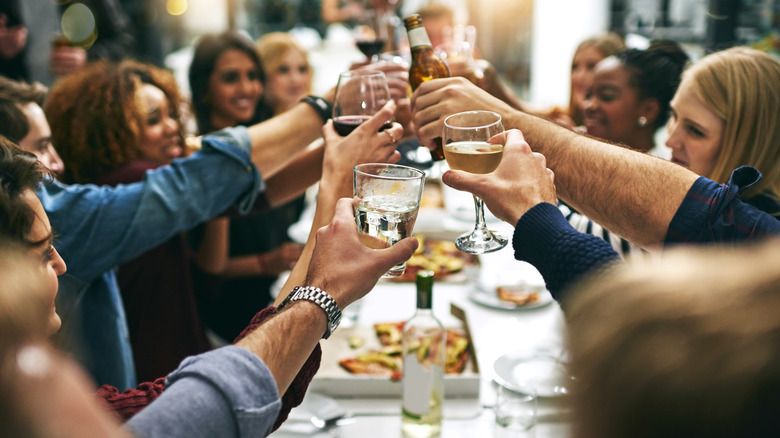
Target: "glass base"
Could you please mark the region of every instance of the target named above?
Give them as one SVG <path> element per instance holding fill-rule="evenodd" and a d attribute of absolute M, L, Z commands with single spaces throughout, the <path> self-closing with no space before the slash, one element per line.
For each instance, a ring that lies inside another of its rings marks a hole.
<path fill-rule="evenodd" d="M 486 233 L 473 232 L 462 235 L 455 241 L 456 247 L 462 252 L 470 254 L 483 254 L 497 251 L 508 245 L 508 238 L 486 229 Z"/>
<path fill-rule="evenodd" d="M 393 278 L 403 275 L 405 272 L 406 262 L 404 262 L 391 268 L 391 269 L 380 277 L 380 278 L 384 279 Z"/>

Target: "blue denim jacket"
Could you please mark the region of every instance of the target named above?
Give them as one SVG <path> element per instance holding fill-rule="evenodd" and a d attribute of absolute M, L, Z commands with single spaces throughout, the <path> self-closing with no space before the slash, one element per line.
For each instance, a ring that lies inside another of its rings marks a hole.
<path fill-rule="evenodd" d="M 203 138 L 202 150 L 189 157 L 149 172 L 142 182 L 114 187 L 100 187 L 92 185 L 65 185 L 55 181 L 40 188 L 38 195 L 48 215 L 57 238 L 54 244 L 68 266 L 68 273 L 61 277 L 56 307 L 64 323 L 58 340 L 66 350 L 73 352 L 95 379 L 98 385 L 109 384 L 122 390 L 137 385 L 124 310 L 114 272 L 115 267 L 134 258 L 165 241 L 175 234 L 184 231 L 233 207 L 242 212 L 247 212 L 266 185 L 250 160 L 251 143 L 246 129 L 238 127 L 221 131 Z"/>

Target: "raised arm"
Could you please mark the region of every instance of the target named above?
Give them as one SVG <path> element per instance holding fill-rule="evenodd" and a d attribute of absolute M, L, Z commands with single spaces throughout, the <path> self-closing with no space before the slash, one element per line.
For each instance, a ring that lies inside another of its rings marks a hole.
<path fill-rule="evenodd" d="M 398 263 L 408 259 L 418 246 L 415 239 L 407 238 L 386 249 L 376 250 L 368 248 L 360 242 L 353 215 L 351 197 L 339 200 L 331 223 L 317 231 L 315 247 L 302 285 L 318 287 L 331 295 L 341 309 L 367 294 L 386 270 Z M 284 393 L 292 380 L 326 330 L 327 321 L 324 312 L 310 301 L 298 301 L 287 307 L 278 315 L 236 344 L 254 352 L 266 365 L 274 376 L 279 393 Z"/>
<path fill-rule="evenodd" d="M 462 78 L 452 78 L 426 82 L 419 87 L 412 99 L 415 126 L 422 143 L 427 144 L 441 133 L 444 118 L 453 113 L 468 110 L 491 110 L 501 114 L 506 128 L 520 129 L 533 150 L 545 155 L 548 167 L 555 171 L 558 196 L 588 217 L 629 240 L 647 248 L 662 244 L 672 218 L 696 179 L 697 175 L 677 165 L 584 136 L 546 120 L 520 112 Z"/>
<path fill-rule="evenodd" d="M 395 122 L 389 130 L 378 132 L 379 128 L 391 117 L 396 105 L 391 101 L 372 118 L 362 124 L 348 136 L 343 138 L 336 133 L 330 121 L 323 129 L 326 144 L 322 175 L 319 188 L 315 213 L 310 233 L 302 254 L 288 278 L 277 300 L 277 305 L 292 287 L 301 283 L 305 276 L 309 261 L 314 247 L 316 230 L 330 222 L 337 200 L 344 197 L 352 197 L 352 174 L 354 165 L 369 162 L 396 162 L 401 157 L 395 150 L 396 140 L 402 136 L 403 128 Z"/>

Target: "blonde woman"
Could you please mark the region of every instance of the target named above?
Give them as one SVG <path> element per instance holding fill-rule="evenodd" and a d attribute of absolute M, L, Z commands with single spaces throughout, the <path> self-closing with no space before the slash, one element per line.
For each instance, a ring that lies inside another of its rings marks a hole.
<path fill-rule="evenodd" d="M 295 40 L 290 34 L 282 32 L 268 33 L 259 39 L 256 46 L 264 68 L 266 77 L 264 94 L 263 98 L 272 109 L 274 114 L 280 114 L 294 105 L 311 92 L 312 74 L 312 69 L 308 59 L 308 54 Z"/>
<path fill-rule="evenodd" d="M 688 168 L 698 174 L 721 183 L 727 183 L 733 169 L 745 165 L 753 166 L 763 174 L 762 179 L 748 188 L 741 196 L 745 201 L 776 217 L 780 217 L 780 165 L 780 122 L 780 62 L 763 52 L 745 47 L 737 47 L 706 56 L 685 72 L 679 89 L 672 102 L 672 118 L 668 126 L 669 134 L 667 144 L 672 150 L 672 161 Z"/>

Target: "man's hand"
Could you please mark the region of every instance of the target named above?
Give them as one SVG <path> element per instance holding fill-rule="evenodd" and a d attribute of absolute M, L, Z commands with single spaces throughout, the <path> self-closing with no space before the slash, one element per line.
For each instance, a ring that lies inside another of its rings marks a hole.
<path fill-rule="evenodd" d="M 355 222 L 351 198 L 343 198 L 338 201 L 332 222 L 317 231 L 315 248 L 310 262 L 305 284 L 323 289 L 335 299 L 341 309 L 367 294 L 374 286 L 382 275 L 395 265 L 409 259 L 417 248 L 418 244 L 416 239 L 406 238 L 385 249 L 371 249 L 361 243 Z"/>
<path fill-rule="evenodd" d="M 444 119 L 453 114 L 464 111 L 485 110 L 497 112 L 503 116 L 513 111 L 512 107 L 481 89 L 464 78 L 454 77 L 455 78 L 436 79 L 422 83 L 412 97 L 411 106 L 412 104 L 413 121 L 420 143 L 429 147 L 434 148 L 433 138 L 442 137 L 442 132 Z"/>
<path fill-rule="evenodd" d="M 383 162 L 394 163 L 400 159 L 400 154 L 396 151 L 397 141 L 403 134 L 403 129 L 399 123 L 393 123 L 391 128 L 379 132 L 380 128 L 393 118 L 395 105 L 391 100 L 378 112 L 371 118 L 364 122 L 346 137 L 339 136 L 333 127 L 332 121 L 328 121 L 322 130 L 326 145 L 323 163 L 323 178 L 328 178 L 334 175 L 341 177 L 348 176 L 351 181 L 352 170 L 355 165 L 370 162 Z"/>
<path fill-rule="evenodd" d="M 75 72 L 82 68 L 87 63 L 87 55 L 85 49 L 78 47 L 58 47 L 52 51 L 50 60 L 52 72 L 56 75 L 64 76 Z"/>
<path fill-rule="evenodd" d="M 501 162 L 494 172 L 486 174 L 475 174 L 453 170 L 446 172 L 442 177 L 442 182 L 458 190 L 468 191 L 481 198 L 492 213 L 497 217 L 513 225 L 532 207 L 542 202 L 556 203 L 556 194 L 553 172 L 546 167 L 545 156 L 533 152 L 525 141 L 521 132 L 517 130 L 510 130 L 491 138 L 490 143 L 505 145 Z"/>

